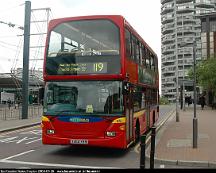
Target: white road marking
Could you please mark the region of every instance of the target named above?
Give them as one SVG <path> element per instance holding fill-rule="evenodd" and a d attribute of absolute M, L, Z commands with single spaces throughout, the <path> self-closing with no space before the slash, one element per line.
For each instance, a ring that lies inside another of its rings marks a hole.
<path fill-rule="evenodd" d="M 14 143 L 18 144 L 23 143 L 28 144 L 41 140 L 41 138 L 35 137 L 24 137 L 20 138 L 19 136 L 14 136 L 16 137 L 8 137 L 4 139 L 0 139 L 0 143 Z"/>
<path fill-rule="evenodd" d="M 29 167 L 20 167 L 17 169 L 32 169 Z"/>
<path fill-rule="evenodd" d="M 119 167 L 104 167 L 88 166 L 72 165 L 66 164 L 62 164 L 48 163 L 32 162 L 17 161 L 7 160 L 0 160 L 1 163 L 9 163 L 18 164 L 27 165 L 42 166 L 52 167 L 65 168 L 73 168 L 88 169 L 123 169 Z"/>
<path fill-rule="evenodd" d="M 26 143 L 24 144 L 28 144 L 42 140 L 42 138 L 40 138 Z"/>
<path fill-rule="evenodd" d="M 134 151 L 139 154 L 140 152 L 139 153 L 140 141 L 139 144 L 138 142 L 134 148 Z"/>
<path fill-rule="evenodd" d="M 12 142 L 16 142 L 16 144 L 18 144 L 22 142 L 27 140 L 31 140 L 36 138 L 38 137 L 34 137 L 28 138 L 30 137 L 25 137 L 23 138 L 18 140 L 10 141 L 7 143 Z"/>
<path fill-rule="evenodd" d="M 12 158 L 20 156 L 34 151 L 36 150 L 31 150 L 18 154 L 14 155 L 0 160 L 1 161 L 8 160 Z"/>
<path fill-rule="evenodd" d="M 42 134 L 42 130 L 31 130 L 33 131 L 29 131 L 20 133 L 21 134 L 30 134 L 41 135 Z"/>
<path fill-rule="evenodd" d="M 4 143 L 8 143 L 7 142 L 15 139 L 19 137 L 17 136 L 13 137 L 9 137 L 4 139 L 0 139 L 0 142 Z"/>
<path fill-rule="evenodd" d="M 0 135 L 0 139 L 1 138 L 9 137 L 10 136 Z"/>
<path fill-rule="evenodd" d="M 36 150 L 30 150 L 25 152 L 24 152 L 5 158 L 0 160 L 0 163 L 7 163 L 18 164 L 27 165 L 42 166 L 53 167 L 57 167 L 72 168 L 89 169 L 123 169 L 119 167 L 105 167 L 89 166 L 73 165 L 65 164 L 49 163 L 32 162 L 18 161 L 8 160 L 25 154 L 26 154 L 30 153 Z"/>
<path fill-rule="evenodd" d="M 10 134 L 13 133 L 11 134 L 16 133 L 22 132 L 28 129 L 29 130 L 30 129 L 34 129 L 40 127 L 40 125 L 37 125 L 32 127 L 28 127 L 21 129 L 15 130 L 7 132 L 2 132 L 1 134 L 5 135 L 6 134 Z"/>
<path fill-rule="evenodd" d="M 41 140 L 41 136 L 42 130 L 37 130 L 25 131 L 23 131 L 27 129 L 26 128 L 24 129 L 20 129 L 15 131 L 9 132 L 4 133 L 0 135 L 0 143 L 13 143 L 18 144 L 22 143 L 26 144 L 30 144 L 34 142 L 40 141 Z M 21 134 L 18 136 L 9 136 L 9 134 L 11 134 L 16 133 L 14 132 Z M 35 135 L 32 137 L 24 136 L 26 137 L 20 136 L 24 134 L 29 135 Z M 27 128 L 28 129 L 32 129 L 38 127 L 36 126 Z"/>

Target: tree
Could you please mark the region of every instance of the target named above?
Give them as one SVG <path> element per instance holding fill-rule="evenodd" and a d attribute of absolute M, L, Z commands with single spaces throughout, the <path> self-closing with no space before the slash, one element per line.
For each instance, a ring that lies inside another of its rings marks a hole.
<path fill-rule="evenodd" d="M 168 98 L 167 98 L 163 96 L 161 97 L 160 98 L 160 103 L 158 104 L 162 105 L 166 105 L 170 103 L 169 102 Z"/>
<path fill-rule="evenodd" d="M 216 58 L 209 58 L 208 60 L 204 60 L 200 63 L 196 65 L 196 71 L 197 83 L 205 89 L 211 90 L 215 92 L 216 94 Z M 188 74 L 190 79 L 193 79 L 194 74 L 192 69 L 190 69 Z"/>

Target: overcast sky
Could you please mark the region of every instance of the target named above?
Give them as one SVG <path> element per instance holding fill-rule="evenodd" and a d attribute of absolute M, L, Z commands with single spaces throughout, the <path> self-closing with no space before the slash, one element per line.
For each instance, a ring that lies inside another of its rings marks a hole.
<path fill-rule="evenodd" d="M 149 45 L 157 54 L 160 62 L 161 56 L 161 31 L 160 6 L 161 8 L 160 0 L 31 0 L 32 9 L 43 8 L 51 7 L 51 18 L 67 17 L 89 15 L 103 15 L 108 14 L 123 15 L 126 19 L 133 27 L 143 38 Z M 24 25 L 24 5 L 25 1 L 21 0 L 9 0 L 5 1 L 1 0 L 0 13 L 0 21 L 8 23 L 10 22 L 17 25 L 13 28 L 1 23 L 0 24 L 0 73 L 6 72 L 10 72 L 10 69 L 16 67 L 22 67 L 22 37 L 23 31 L 16 27 Z M 36 61 L 31 61 L 30 68 L 38 68 L 42 67 L 42 60 Z M 46 15 L 43 11 L 40 15 L 39 12 L 35 12 L 33 18 L 38 20 L 42 20 Z M 42 52 L 35 52 L 35 49 L 31 49 L 31 59 L 39 55 L 39 59 L 43 58 Z M 37 36 L 39 38 L 31 40 L 37 40 L 37 43 L 43 44 L 43 39 Z M 32 24 L 31 29 L 36 31 L 37 26 Z M 44 24 L 46 23 L 41 23 L 39 27 L 43 30 Z M 30 43 L 34 46 L 34 43 Z"/>

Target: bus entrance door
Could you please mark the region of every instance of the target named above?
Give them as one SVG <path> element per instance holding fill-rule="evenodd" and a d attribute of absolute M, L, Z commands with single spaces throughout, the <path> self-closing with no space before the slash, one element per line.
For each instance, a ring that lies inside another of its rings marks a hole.
<path fill-rule="evenodd" d="M 133 131 L 133 105 L 132 96 L 132 92 L 130 91 L 126 96 L 125 94 L 126 106 L 125 104 L 126 110 L 125 108 L 126 112 L 126 136 L 127 142 L 128 144 L 133 141 L 134 134 Z"/>
<path fill-rule="evenodd" d="M 151 105 L 147 104 L 146 111 L 146 118 L 147 122 L 146 120 L 146 126 L 147 128 L 145 129 L 149 130 L 150 128 L 150 106 Z"/>

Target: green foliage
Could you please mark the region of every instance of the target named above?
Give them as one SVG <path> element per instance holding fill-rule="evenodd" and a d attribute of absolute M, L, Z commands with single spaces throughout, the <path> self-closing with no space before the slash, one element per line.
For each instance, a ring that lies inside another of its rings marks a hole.
<path fill-rule="evenodd" d="M 216 60 L 215 58 L 204 62 L 204 63 L 200 65 L 197 71 L 198 77 L 198 79 L 201 85 L 205 88 L 207 88 L 212 89 L 216 91 Z"/>
<path fill-rule="evenodd" d="M 188 74 L 187 74 L 189 79 L 192 80 L 193 80 L 194 75 L 193 72 L 193 67 L 188 70 Z"/>
<path fill-rule="evenodd" d="M 164 96 L 160 97 L 159 105 L 160 104 L 161 105 L 165 105 L 169 104 L 169 100 L 165 97 Z"/>
<path fill-rule="evenodd" d="M 196 71 L 197 83 L 205 89 L 210 89 L 214 91 L 216 91 L 216 58 L 209 58 L 208 60 L 204 60 L 200 63 L 196 65 Z M 193 79 L 194 74 L 193 73 L 193 68 L 191 68 L 188 73 L 189 78 L 192 79 Z"/>

